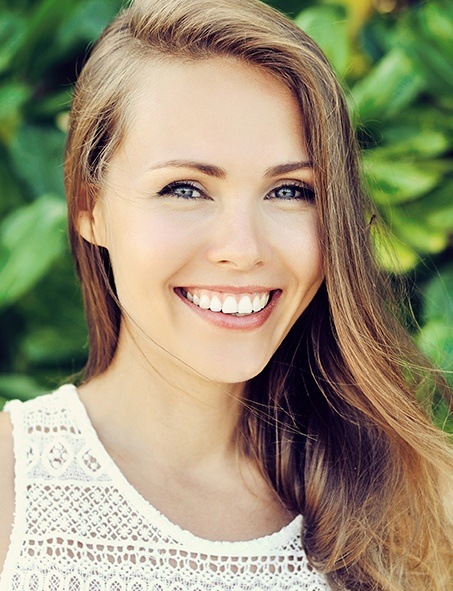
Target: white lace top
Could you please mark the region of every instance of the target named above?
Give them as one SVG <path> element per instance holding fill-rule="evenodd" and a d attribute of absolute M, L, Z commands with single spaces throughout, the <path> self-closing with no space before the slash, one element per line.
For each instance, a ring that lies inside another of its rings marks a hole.
<path fill-rule="evenodd" d="M 172 523 L 145 500 L 127 481 L 101 444 L 74 386 L 64 386 L 54 393 L 23 403 L 16 401 L 8 403 L 6 408 L 13 422 L 16 469 L 15 488 L 16 499 L 14 524 L 10 545 L 0 583 L 0 591 L 328 591 L 325 579 L 308 565 L 300 540 L 302 517 L 298 517 L 277 533 L 251 541 L 237 542 L 209 541 L 198 537 Z"/>

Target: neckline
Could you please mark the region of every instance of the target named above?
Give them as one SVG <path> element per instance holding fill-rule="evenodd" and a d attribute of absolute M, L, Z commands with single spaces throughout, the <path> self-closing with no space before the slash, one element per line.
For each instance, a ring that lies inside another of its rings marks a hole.
<path fill-rule="evenodd" d="M 276 532 L 250 540 L 238 541 L 215 541 L 200 537 L 171 521 L 139 493 L 123 474 L 100 440 L 75 385 L 69 384 L 60 387 L 55 393 L 64 395 L 66 399 L 70 399 L 74 415 L 77 419 L 80 430 L 86 437 L 94 454 L 99 460 L 103 468 L 120 492 L 131 506 L 135 510 L 160 530 L 164 536 L 169 537 L 178 544 L 183 544 L 189 548 L 210 555 L 216 554 L 232 556 L 257 556 L 266 555 L 280 551 L 300 536 L 302 525 L 302 516 L 298 515 L 289 523 Z M 290 551 L 294 555 L 294 546 Z"/>

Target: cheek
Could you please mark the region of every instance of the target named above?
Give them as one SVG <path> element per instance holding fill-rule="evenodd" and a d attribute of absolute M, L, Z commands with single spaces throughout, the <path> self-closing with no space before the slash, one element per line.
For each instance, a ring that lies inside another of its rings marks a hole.
<path fill-rule="evenodd" d="M 188 258 L 193 257 L 200 245 L 201 233 L 197 225 L 192 223 L 182 216 L 174 215 L 164 212 L 145 211 L 139 209 L 117 217 L 111 233 L 108 247 L 115 276 L 119 280 L 121 276 L 127 277 L 128 281 L 138 282 L 142 279 L 148 280 L 148 273 L 164 278 L 169 276 L 187 262 Z"/>
<path fill-rule="evenodd" d="M 301 223 L 287 224 L 284 232 L 280 232 L 280 238 L 279 242 L 281 252 L 285 253 L 286 259 L 298 281 L 306 286 L 311 283 L 320 284 L 324 277 L 322 249 L 319 236 L 318 223 L 318 218 L 316 212 L 312 211 Z"/>

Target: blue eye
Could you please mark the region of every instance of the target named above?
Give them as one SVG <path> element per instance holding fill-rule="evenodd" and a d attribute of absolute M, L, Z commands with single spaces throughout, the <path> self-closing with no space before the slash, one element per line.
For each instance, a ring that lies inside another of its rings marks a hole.
<path fill-rule="evenodd" d="M 297 200 L 301 200 L 310 202 L 314 201 L 315 197 L 315 193 L 311 187 L 305 185 L 293 184 L 285 184 L 275 188 L 271 191 L 270 191 L 266 197 L 268 199 L 277 199 L 286 201 Z"/>
<path fill-rule="evenodd" d="M 195 199 L 203 198 L 204 196 L 201 190 L 194 185 L 190 183 L 185 181 L 186 182 L 174 182 L 170 183 L 163 188 L 159 192 L 158 190 L 158 195 L 163 196 L 173 196 L 177 198 L 190 200 Z"/>

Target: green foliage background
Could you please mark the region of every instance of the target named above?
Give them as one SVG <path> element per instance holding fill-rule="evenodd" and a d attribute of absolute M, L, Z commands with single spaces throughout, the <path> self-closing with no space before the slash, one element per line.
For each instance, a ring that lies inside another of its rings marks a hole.
<path fill-rule="evenodd" d="M 413 334 L 422 350 L 444 371 L 453 367 L 453 245 L 453 170 L 451 164 L 453 149 L 453 2 L 444 0 L 411 3 L 381 2 L 388 12 L 378 11 L 379 3 L 365 0 L 312 1 L 296 0 L 274 0 L 271 4 L 284 11 L 317 40 L 344 81 L 364 152 L 365 179 L 383 218 L 388 222 L 393 233 L 376 235 L 376 246 L 383 266 L 394 274 L 406 276 L 412 292 L 412 303 L 419 324 Z M 72 84 L 85 59 L 87 48 L 121 6 L 121 0 L 0 0 L 0 407 L 7 398 L 28 398 L 51 388 L 83 366 L 86 353 L 86 334 L 79 291 L 72 268 L 65 234 L 66 218 L 62 176 L 62 153 Z M 445 407 L 437 408 L 437 420 L 450 430 Z"/>

